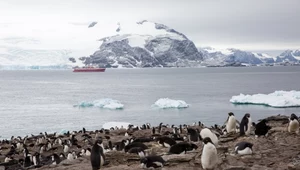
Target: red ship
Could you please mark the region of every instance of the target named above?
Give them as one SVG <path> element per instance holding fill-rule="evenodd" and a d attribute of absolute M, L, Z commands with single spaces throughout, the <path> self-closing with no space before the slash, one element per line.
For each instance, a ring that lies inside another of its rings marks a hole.
<path fill-rule="evenodd" d="M 81 67 L 83 68 L 78 67 L 74 68 L 73 72 L 105 72 L 106 68 L 101 68 L 89 66 L 90 67 Z"/>

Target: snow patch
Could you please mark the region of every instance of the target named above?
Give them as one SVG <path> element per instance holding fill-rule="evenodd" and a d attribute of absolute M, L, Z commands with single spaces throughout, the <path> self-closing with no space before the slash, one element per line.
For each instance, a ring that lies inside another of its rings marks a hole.
<path fill-rule="evenodd" d="M 247 95 L 241 94 L 237 96 L 232 96 L 232 98 L 230 100 L 231 103 L 236 104 L 246 104 L 263 105 L 277 108 L 296 107 L 300 107 L 300 91 L 296 91 L 292 90 L 294 91 L 275 91 L 274 93 L 266 94 L 261 94 Z"/>
<path fill-rule="evenodd" d="M 107 122 L 103 124 L 102 127 L 102 128 L 106 129 L 110 129 L 111 127 L 116 128 L 114 127 L 123 128 L 127 129 L 127 128 L 130 123 L 126 122 Z"/>
<path fill-rule="evenodd" d="M 144 37 L 140 35 L 133 35 L 129 37 L 128 38 L 128 42 L 129 40 L 128 44 L 132 47 L 138 47 L 145 48 L 146 41 L 145 37 Z"/>
<path fill-rule="evenodd" d="M 124 105 L 120 102 L 117 100 L 112 99 L 108 98 L 103 99 L 91 101 L 83 101 L 76 105 L 73 106 L 76 107 L 96 107 L 108 109 L 123 109 L 124 107 Z"/>
<path fill-rule="evenodd" d="M 186 101 L 180 100 L 175 100 L 167 98 L 161 98 L 157 100 L 152 106 L 153 107 L 165 109 L 172 108 L 179 108 L 177 109 L 184 108 L 188 108 L 189 106 L 190 105 L 185 102 Z"/>

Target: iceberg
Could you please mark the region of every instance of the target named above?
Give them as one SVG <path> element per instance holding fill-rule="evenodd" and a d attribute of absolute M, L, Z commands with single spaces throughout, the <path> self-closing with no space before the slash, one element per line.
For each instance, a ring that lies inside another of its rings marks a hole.
<path fill-rule="evenodd" d="M 180 109 L 181 108 L 185 108 L 189 107 L 189 103 L 188 105 L 185 101 L 181 100 L 175 100 L 167 98 L 161 98 L 157 100 L 152 106 L 153 107 L 164 109 L 172 108 L 176 108 Z"/>
<path fill-rule="evenodd" d="M 300 91 L 297 91 L 293 90 L 291 91 L 276 91 L 272 93 L 268 94 L 261 94 L 247 95 L 241 94 L 237 96 L 233 96 L 230 100 L 231 103 L 236 104 L 246 104 L 263 105 L 276 108 L 298 107 L 300 107 Z"/>
<path fill-rule="evenodd" d="M 104 99 L 97 100 L 91 101 L 83 101 L 76 105 L 73 106 L 76 107 L 95 107 L 107 109 L 123 109 L 124 107 L 124 103 L 123 105 L 120 101 L 108 98 L 106 98 Z"/>
<path fill-rule="evenodd" d="M 110 129 L 111 127 L 116 128 L 114 127 L 123 128 L 127 129 L 129 124 L 131 123 L 125 122 L 107 122 L 103 124 L 102 127 L 102 128 L 106 129 Z"/>

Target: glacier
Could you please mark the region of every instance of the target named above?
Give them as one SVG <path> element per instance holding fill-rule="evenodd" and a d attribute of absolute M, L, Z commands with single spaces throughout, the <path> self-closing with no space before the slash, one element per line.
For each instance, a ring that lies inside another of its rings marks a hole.
<path fill-rule="evenodd" d="M 167 98 L 161 98 L 157 100 L 152 106 L 154 108 L 166 109 L 175 108 L 181 109 L 182 108 L 188 108 L 190 105 L 185 102 L 186 101 L 180 100 L 175 100 Z"/>
<path fill-rule="evenodd" d="M 76 105 L 73 106 L 76 107 L 96 107 L 100 108 L 116 110 L 117 109 L 123 109 L 124 107 L 124 103 L 123 105 L 120 101 L 109 98 L 105 98 L 103 99 L 91 101 L 83 101 Z"/>
<path fill-rule="evenodd" d="M 107 122 L 102 125 L 102 128 L 107 129 L 109 129 L 113 127 L 114 129 L 115 127 L 127 129 L 129 127 L 127 126 L 131 124 L 127 122 L 116 122 L 112 121 L 114 122 Z"/>
<path fill-rule="evenodd" d="M 272 93 L 268 94 L 261 94 L 247 95 L 241 94 L 236 96 L 232 96 L 230 100 L 231 103 L 236 104 L 248 104 L 259 105 L 263 105 L 276 108 L 298 107 L 300 107 L 300 91 L 297 91 L 294 90 L 290 91 L 276 91 Z"/>

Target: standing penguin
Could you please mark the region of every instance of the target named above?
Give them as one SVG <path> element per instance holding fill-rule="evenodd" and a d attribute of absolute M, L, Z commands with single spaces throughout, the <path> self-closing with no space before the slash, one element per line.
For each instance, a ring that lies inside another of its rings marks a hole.
<path fill-rule="evenodd" d="M 210 130 L 211 129 L 205 128 L 201 130 L 200 134 L 200 138 L 201 140 L 207 137 L 209 137 L 211 141 L 212 141 L 215 146 L 218 146 L 218 139 L 217 135 Z"/>
<path fill-rule="evenodd" d="M 101 145 L 102 143 L 102 139 L 100 138 L 96 140 L 92 148 L 91 152 L 91 156 L 90 156 L 92 168 L 94 170 L 99 170 L 103 165 L 105 161 L 105 156 L 103 152 L 103 149 Z"/>
<path fill-rule="evenodd" d="M 253 144 L 248 142 L 240 142 L 235 145 L 235 150 L 236 154 L 243 155 L 253 154 L 251 153 L 253 152 L 252 149 Z"/>
<path fill-rule="evenodd" d="M 235 133 L 236 131 L 236 123 L 237 121 L 233 113 L 231 111 L 229 114 L 228 112 L 228 117 L 226 123 L 225 121 L 226 127 L 226 132 L 229 133 Z"/>
<path fill-rule="evenodd" d="M 202 167 L 204 170 L 210 170 L 214 169 L 217 165 L 218 160 L 217 151 L 216 147 L 215 146 L 209 137 L 207 137 L 203 139 L 204 144 L 202 153 L 201 157 L 201 161 Z"/>
<path fill-rule="evenodd" d="M 268 132 L 271 128 L 271 126 L 269 126 L 265 123 L 267 123 L 267 120 L 265 119 L 261 120 L 259 123 L 255 124 L 254 122 L 252 123 L 255 128 L 255 135 L 259 136 L 263 136 L 267 135 Z"/>
<path fill-rule="evenodd" d="M 252 123 L 252 121 L 249 113 L 246 113 L 242 119 L 240 125 L 240 136 L 242 136 L 246 134 L 246 135 L 250 135 Z"/>
<path fill-rule="evenodd" d="M 289 123 L 288 126 L 288 132 L 292 133 L 291 132 L 299 133 L 299 123 L 298 118 L 293 112 L 290 117 Z"/>

